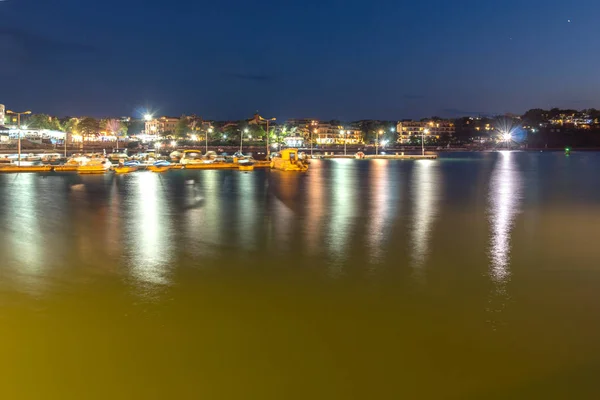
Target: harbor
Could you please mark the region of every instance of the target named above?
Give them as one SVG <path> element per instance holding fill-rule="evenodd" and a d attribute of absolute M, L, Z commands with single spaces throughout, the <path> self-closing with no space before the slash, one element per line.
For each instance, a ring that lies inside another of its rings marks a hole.
<path fill-rule="evenodd" d="M 208 151 L 204 154 L 198 150 L 176 150 L 165 156 L 153 151 L 128 155 L 126 150 L 115 150 L 112 154 L 100 153 L 74 154 L 69 157 L 56 153 L 0 154 L 0 173 L 62 173 L 71 172 L 83 174 L 100 174 L 112 172 L 123 174 L 140 171 L 163 172 L 186 169 L 191 170 L 209 170 L 238 169 L 242 171 L 251 171 L 257 168 L 269 168 L 287 171 L 304 172 L 308 170 L 311 159 L 393 160 L 435 160 L 438 156 L 434 154 L 423 154 L 419 155 L 399 153 L 367 155 L 362 152 L 358 152 L 353 155 L 345 155 L 326 152 L 311 156 L 294 148 L 289 148 L 273 153 L 264 160 L 256 160 L 251 155 L 247 155 L 237 152 L 232 155 L 224 154 L 218 154 L 214 151 Z"/>

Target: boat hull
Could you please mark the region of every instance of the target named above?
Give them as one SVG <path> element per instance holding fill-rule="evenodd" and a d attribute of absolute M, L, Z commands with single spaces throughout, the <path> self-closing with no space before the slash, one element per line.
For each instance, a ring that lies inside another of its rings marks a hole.
<path fill-rule="evenodd" d="M 120 166 L 114 168 L 115 173 L 120 174 L 125 174 L 137 171 L 138 169 L 138 167 L 134 166 Z"/>
<path fill-rule="evenodd" d="M 165 172 L 171 169 L 171 166 L 160 166 L 152 165 L 147 167 L 147 169 L 152 172 L 159 173 Z"/>
<path fill-rule="evenodd" d="M 103 174 L 105 173 L 109 170 L 103 166 L 81 166 L 77 168 L 77 172 L 80 174 Z"/>

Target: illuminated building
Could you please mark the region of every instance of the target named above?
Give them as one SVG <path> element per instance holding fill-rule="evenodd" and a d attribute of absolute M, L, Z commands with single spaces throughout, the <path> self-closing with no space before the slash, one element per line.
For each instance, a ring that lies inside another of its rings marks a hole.
<path fill-rule="evenodd" d="M 179 122 L 179 118 L 175 117 L 170 117 L 164 116 L 159 118 L 147 120 L 145 123 L 145 135 L 159 135 L 169 132 L 174 133 L 178 122 Z"/>
<path fill-rule="evenodd" d="M 320 123 L 314 128 L 315 142 L 320 145 L 341 144 L 357 144 L 362 143 L 362 133 L 360 129 L 349 127 L 344 127 L 340 125 L 333 125 L 329 123 Z"/>
<path fill-rule="evenodd" d="M 398 143 L 409 143 L 412 137 L 421 138 L 422 134 L 427 138 L 436 138 L 438 139 L 443 136 L 452 136 L 455 134 L 456 130 L 454 122 L 441 120 L 437 121 L 431 121 L 428 120 L 424 121 L 401 121 L 397 123 Z"/>

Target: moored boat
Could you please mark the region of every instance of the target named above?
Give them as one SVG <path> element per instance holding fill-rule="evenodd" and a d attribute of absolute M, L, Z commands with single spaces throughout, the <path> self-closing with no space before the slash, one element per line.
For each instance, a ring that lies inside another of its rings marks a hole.
<path fill-rule="evenodd" d="M 80 165 L 77 169 L 78 174 L 103 174 L 110 170 L 112 165 L 110 161 L 106 159 L 102 158 L 91 159 L 86 165 Z"/>
<path fill-rule="evenodd" d="M 124 174 L 133 172 L 137 171 L 139 167 L 142 164 L 138 161 L 127 161 L 121 165 L 114 167 L 114 171 L 118 174 Z"/>
<path fill-rule="evenodd" d="M 273 157 L 271 161 L 271 168 L 284 171 L 297 171 L 302 172 L 308 170 L 308 164 L 299 158 L 297 149 L 285 149 L 278 154 Z"/>
<path fill-rule="evenodd" d="M 185 166 L 195 164 L 204 164 L 206 161 L 203 159 L 201 151 L 197 150 L 185 150 L 180 160 L 180 163 Z"/>
<path fill-rule="evenodd" d="M 242 164 L 239 164 L 239 170 L 242 171 L 253 171 L 254 169 L 254 164 L 252 163 L 246 163 Z"/>
<path fill-rule="evenodd" d="M 154 172 L 165 172 L 171 169 L 171 164 L 170 162 L 165 160 L 161 160 L 156 162 L 148 167 L 148 170 Z"/>

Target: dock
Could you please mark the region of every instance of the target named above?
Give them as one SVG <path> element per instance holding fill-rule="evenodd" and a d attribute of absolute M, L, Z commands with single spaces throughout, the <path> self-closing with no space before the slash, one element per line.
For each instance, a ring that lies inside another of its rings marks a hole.
<path fill-rule="evenodd" d="M 28 172 L 32 173 L 67 172 L 78 172 L 78 165 L 51 165 L 45 164 L 33 166 L 19 166 L 11 164 L 0 165 L 0 173 L 21 173 Z M 168 170 L 211 170 L 228 169 L 232 170 L 239 169 L 246 164 L 234 163 L 214 163 L 192 164 L 184 165 L 177 163 L 173 163 Z M 253 168 L 270 168 L 270 161 L 257 161 L 253 163 Z M 145 163 L 138 166 L 138 170 L 147 170 L 153 163 Z"/>

